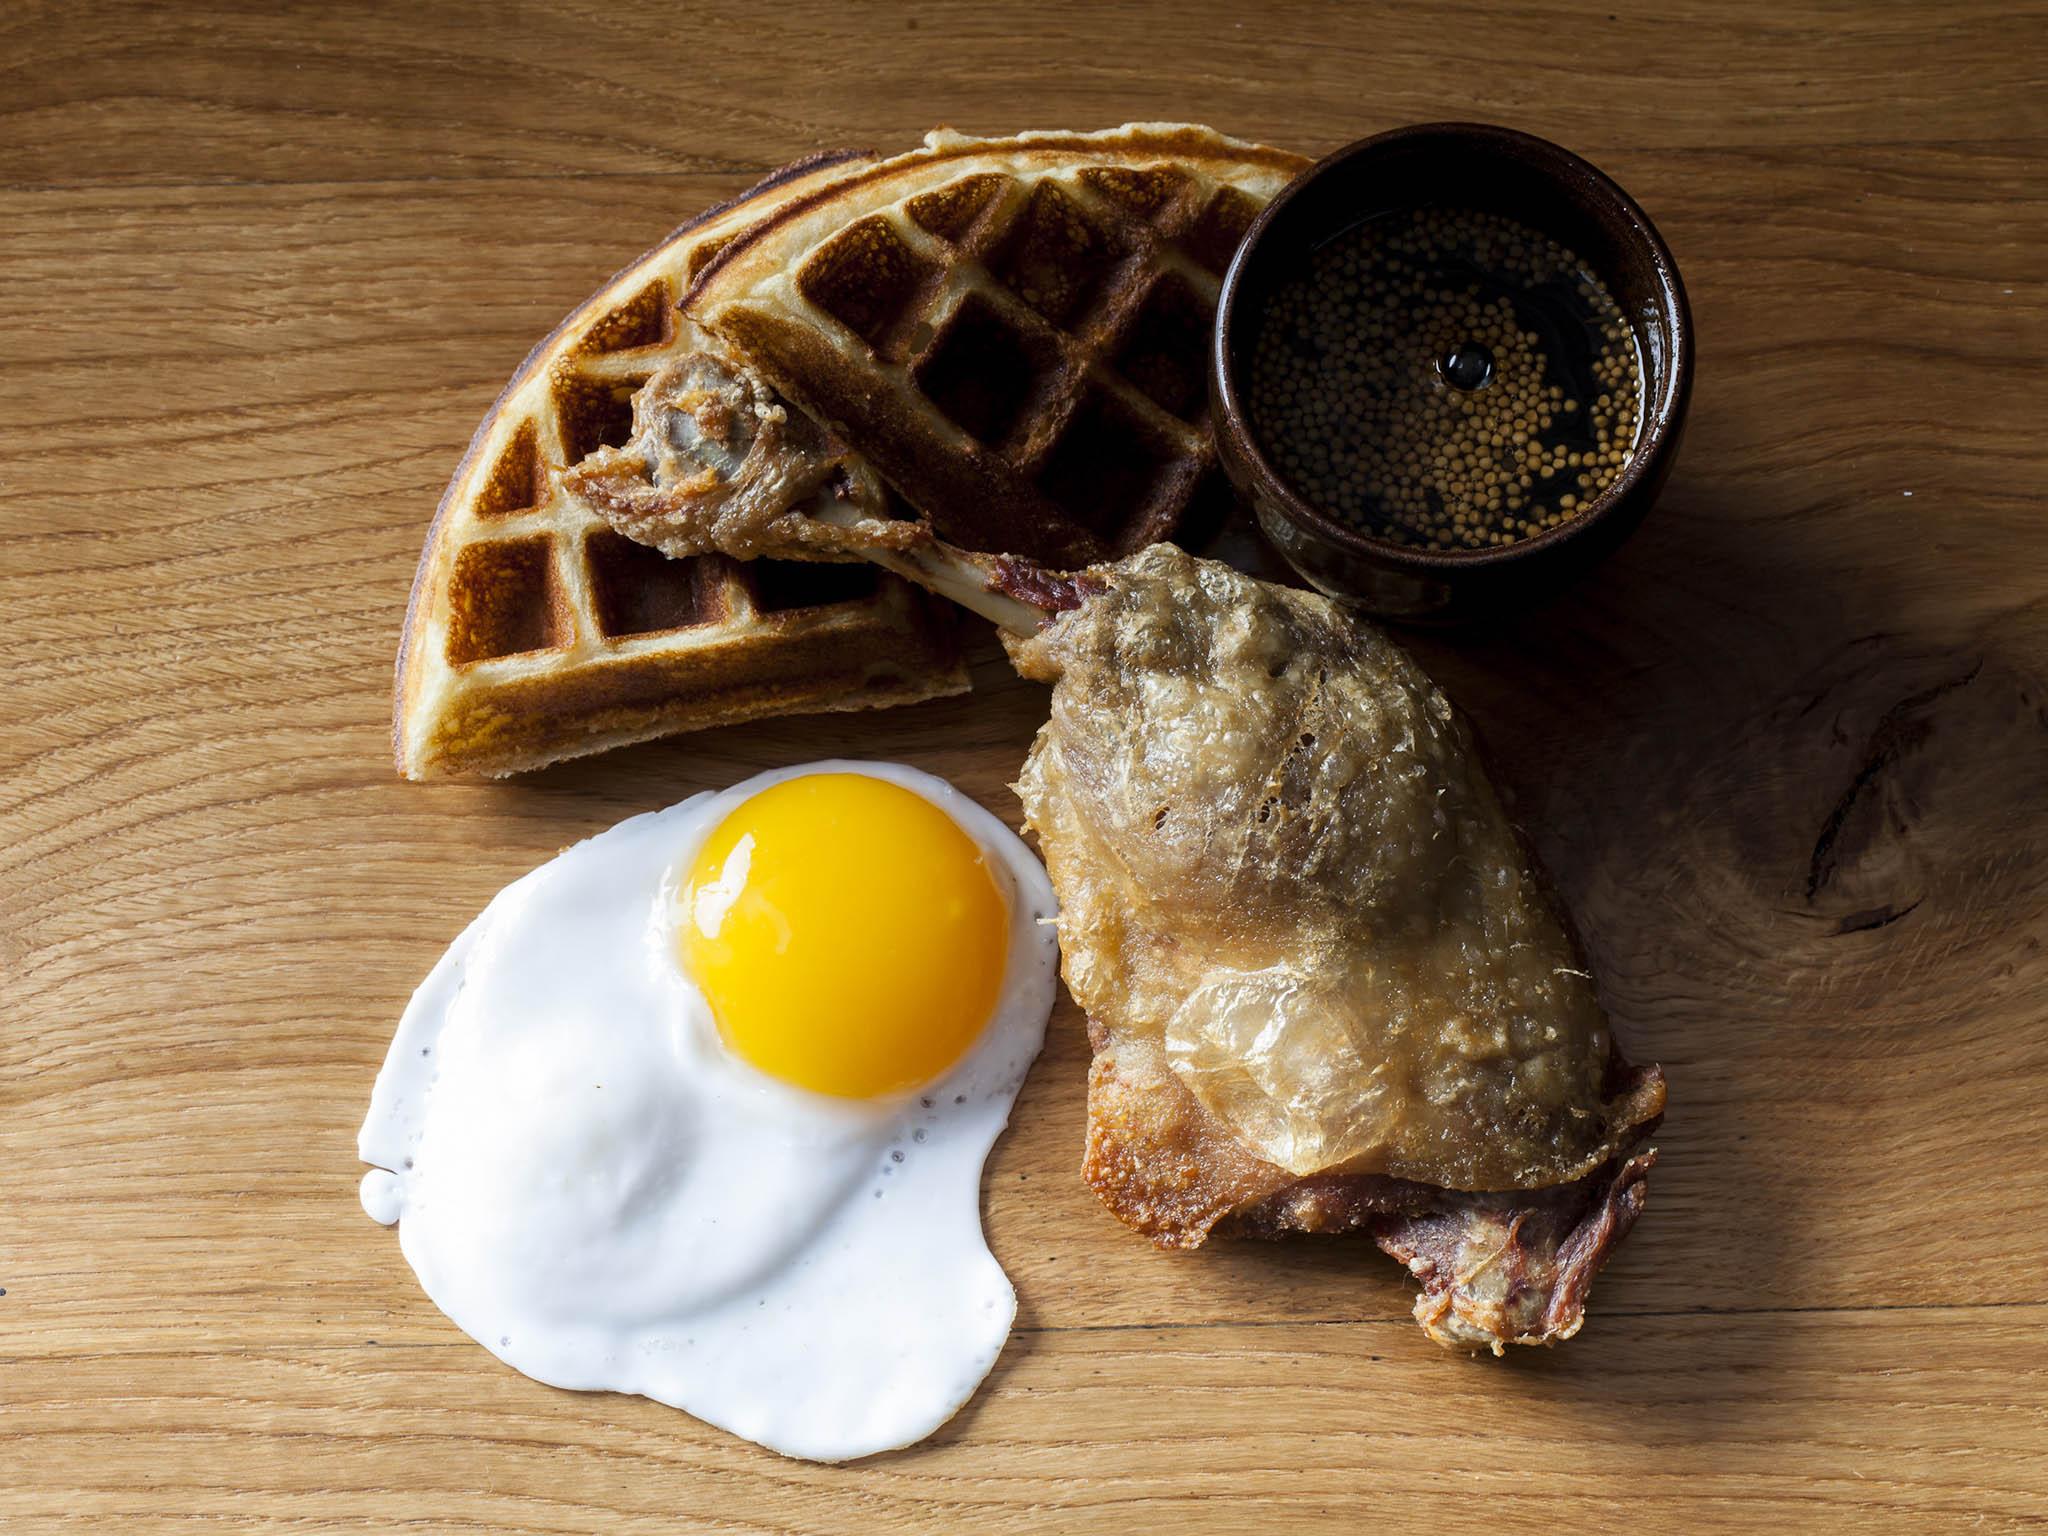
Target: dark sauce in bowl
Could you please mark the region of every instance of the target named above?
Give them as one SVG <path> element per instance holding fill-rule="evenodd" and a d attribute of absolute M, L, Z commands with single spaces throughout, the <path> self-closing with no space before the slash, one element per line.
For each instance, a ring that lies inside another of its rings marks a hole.
<path fill-rule="evenodd" d="M 1610 486 L 1630 459 L 1641 426 L 1643 366 L 1635 331 L 1600 275 L 1558 240 L 1498 213 L 1425 205 L 1386 213 L 1339 232 L 1311 250 L 1301 268 L 1274 286 L 1255 322 L 1245 394 L 1248 419 L 1275 468 L 1303 498 L 1373 539 L 1446 553 L 1503 546 L 1566 524 Z"/>
<path fill-rule="evenodd" d="M 1673 256 L 1643 209 L 1595 165 L 1544 139 L 1485 123 L 1434 123 L 1390 130 L 1343 146 L 1299 176 L 1254 219 L 1224 275 L 1210 347 L 1209 396 L 1219 465 L 1266 539 L 1308 585 L 1388 619 L 1443 626 L 1490 621 L 1557 597 L 1615 551 L 1644 520 L 1673 468 L 1687 415 L 1694 366 L 1690 311 Z M 1403 296 L 1323 302 L 1325 315 L 1288 329 L 1286 289 L 1351 253 L 1355 279 L 1380 269 L 1379 250 L 1461 213 L 1494 237 L 1465 251 L 1439 229 L 1395 276 Z M 1546 259 L 1542 269 L 1506 270 L 1504 226 Z M 1417 317 L 1434 308 L 1456 324 L 1422 326 Z"/>

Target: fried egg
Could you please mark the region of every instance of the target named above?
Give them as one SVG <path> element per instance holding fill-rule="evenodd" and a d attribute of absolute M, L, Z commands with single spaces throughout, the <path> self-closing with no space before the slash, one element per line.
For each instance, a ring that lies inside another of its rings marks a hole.
<path fill-rule="evenodd" d="M 502 891 L 448 949 L 404 1010 L 359 1138 L 364 1208 L 389 1225 L 428 1296 L 460 1328 L 516 1370 L 557 1387 L 643 1394 L 789 1456 L 839 1461 L 917 1442 L 952 1417 L 995 1363 L 1015 1315 L 1015 1292 L 986 1246 L 979 1218 L 980 1171 L 1040 1046 L 1058 982 L 1053 895 L 1042 866 L 1011 830 L 943 781 L 897 764 L 825 763 L 778 771 L 629 820 L 571 848 Z"/>

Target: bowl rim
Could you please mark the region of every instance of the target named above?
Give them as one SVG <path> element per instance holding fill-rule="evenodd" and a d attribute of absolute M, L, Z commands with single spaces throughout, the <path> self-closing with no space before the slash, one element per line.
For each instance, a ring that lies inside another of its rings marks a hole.
<path fill-rule="evenodd" d="M 1582 157 L 1549 140 L 1515 129 L 1481 122 L 1447 121 L 1408 125 L 1358 139 L 1317 160 L 1270 201 L 1249 226 L 1224 274 L 1212 333 L 1210 368 L 1217 398 L 1220 431 L 1229 435 L 1238 454 L 1248 460 L 1287 518 L 1323 540 L 1362 558 L 1440 580 L 1529 559 L 1586 537 L 1612 517 L 1670 450 L 1689 401 L 1693 363 L 1692 321 L 1687 294 L 1671 251 L 1647 213 L 1615 180 Z M 1376 538 L 1321 511 L 1303 498 L 1267 458 L 1236 386 L 1231 360 L 1238 297 L 1262 239 L 1285 210 L 1316 181 L 1362 158 L 1432 138 L 1453 146 L 1536 160 L 1563 195 L 1585 209 L 1604 198 L 1649 262 L 1658 311 L 1670 332 L 1669 358 L 1653 410 L 1645 414 L 1636 443 L 1620 474 L 1584 509 L 1555 528 L 1489 549 L 1437 552 Z"/>

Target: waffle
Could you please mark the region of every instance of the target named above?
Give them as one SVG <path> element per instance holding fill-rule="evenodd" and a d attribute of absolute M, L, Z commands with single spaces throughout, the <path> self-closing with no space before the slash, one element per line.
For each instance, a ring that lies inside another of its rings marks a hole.
<path fill-rule="evenodd" d="M 947 543 L 1072 568 L 1176 537 L 1198 543 L 1231 505 L 1207 423 L 1206 354 L 1221 276 L 1253 216 L 1306 163 L 1302 158 L 1182 125 L 1131 125 L 1099 134 L 1038 133 L 991 141 L 935 132 L 920 151 L 850 171 L 799 197 L 728 244 L 692 283 L 684 311 L 860 455 Z"/>
<path fill-rule="evenodd" d="M 714 555 L 674 561 L 624 537 L 561 490 L 561 471 L 630 430 L 632 393 L 667 360 L 702 343 L 676 309 L 680 293 L 725 244 L 755 220 L 867 162 L 840 155 L 800 163 L 686 225 L 600 290 L 533 351 L 483 421 L 440 503 L 416 573 L 397 665 L 393 737 L 399 771 L 413 779 L 456 773 L 506 774 L 660 735 L 783 713 L 879 707 L 965 690 L 950 610 L 914 587 L 867 565 L 828 566 L 766 560 L 743 564 Z"/>

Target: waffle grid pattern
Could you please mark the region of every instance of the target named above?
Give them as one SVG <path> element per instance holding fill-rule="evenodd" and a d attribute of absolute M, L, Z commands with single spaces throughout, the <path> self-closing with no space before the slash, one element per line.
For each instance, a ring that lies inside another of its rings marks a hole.
<path fill-rule="evenodd" d="M 805 254 L 779 296 L 751 295 L 709 312 L 712 326 L 725 329 L 736 311 L 776 305 L 836 355 L 838 365 L 816 368 L 766 342 L 775 380 L 829 421 L 858 423 L 847 434 L 913 503 L 932 513 L 941 533 L 971 548 L 1001 547 L 1067 563 L 1135 550 L 1164 537 L 1194 537 L 1229 505 L 1207 424 L 1205 351 L 1223 271 L 1261 202 L 1244 191 L 1175 165 L 976 172 L 865 214 Z M 946 463 L 975 462 L 1009 490 L 1012 543 L 999 547 L 946 520 L 947 492 L 926 470 Z M 860 386 L 873 379 L 893 403 L 878 424 Z M 743 323 L 738 333 L 749 347 L 761 338 Z"/>
<path fill-rule="evenodd" d="M 507 773 L 646 737 L 771 714 L 886 705 L 964 690 L 951 617 L 934 599 L 872 566 L 769 561 L 738 563 L 716 555 L 674 560 L 625 538 L 562 490 L 561 472 L 600 445 L 620 445 L 630 436 L 633 393 L 694 335 L 677 311 L 678 291 L 732 232 L 690 242 L 672 242 L 623 275 L 558 333 L 496 408 L 430 536 L 401 662 L 396 745 L 401 771 L 415 778 L 457 772 Z"/>

